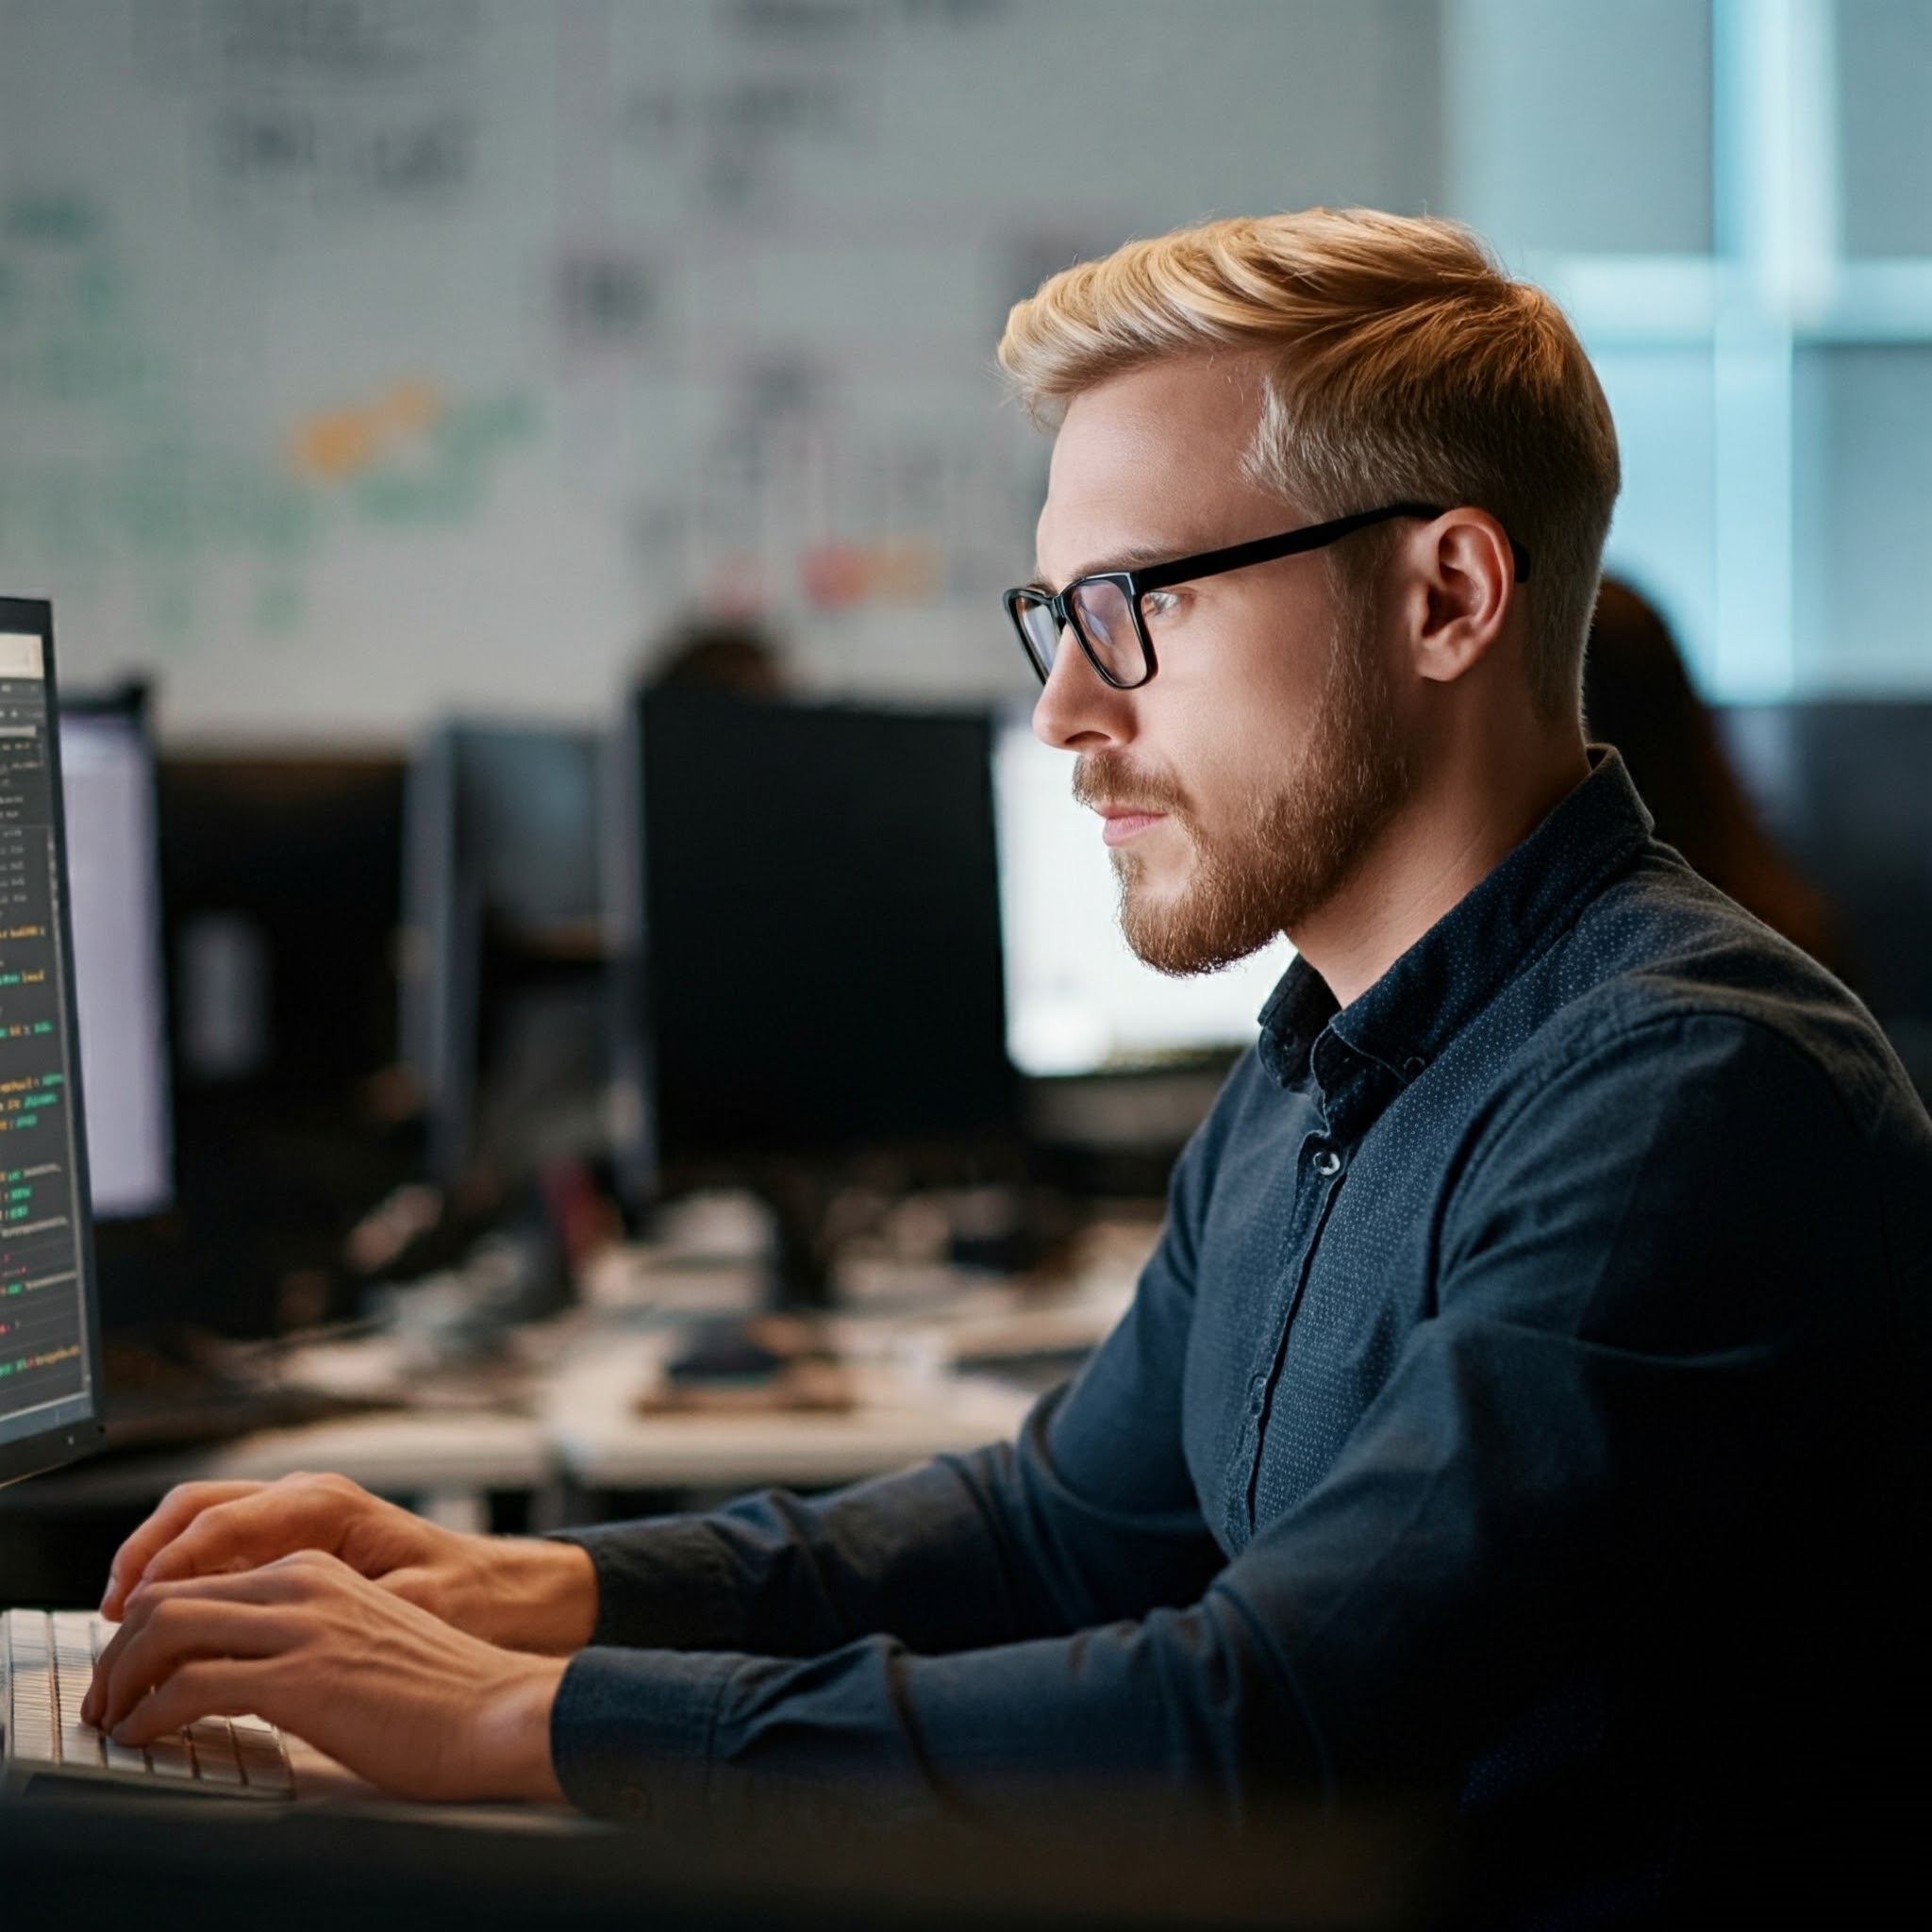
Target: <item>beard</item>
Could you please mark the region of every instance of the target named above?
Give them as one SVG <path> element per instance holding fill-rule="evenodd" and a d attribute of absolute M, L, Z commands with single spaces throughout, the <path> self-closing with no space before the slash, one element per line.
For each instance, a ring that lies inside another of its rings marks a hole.
<path fill-rule="evenodd" d="M 1295 768 L 1276 790 L 1260 792 L 1227 832 L 1209 834 L 1174 780 L 1137 770 L 1118 754 L 1088 754 L 1076 761 L 1074 796 L 1084 805 L 1112 802 L 1166 812 L 1193 847 L 1194 863 L 1181 890 L 1162 901 L 1148 891 L 1146 861 L 1127 849 L 1110 854 L 1120 890 L 1119 915 L 1123 936 L 1143 963 L 1174 977 L 1208 974 L 1248 957 L 1301 923 L 1339 891 L 1411 789 L 1410 768 L 1395 720 L 1387 675 L 1373 647 L 1368 616 L 1344 609 L 1338 620 L 1320 707 Z"/>

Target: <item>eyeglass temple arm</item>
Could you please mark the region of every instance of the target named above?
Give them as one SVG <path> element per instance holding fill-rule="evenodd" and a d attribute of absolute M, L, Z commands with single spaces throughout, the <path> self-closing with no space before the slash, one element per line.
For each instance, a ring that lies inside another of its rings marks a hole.
<path fill-rule="evenodd" d="M 1282 536 L 1255 540 L 1182 559 L 1173 564 L 1158 565 L 1129 573 L 1138 591 L 1158 590 L 1200 576 L 1217 575 L 1326 546 L 1360 529 L 1403 516 L 1432 520 L 1445 513 L 1441 508 L 1416 503 L 1403 503 L 1340 518 Z M 1524 546 L 1509 537 L 1517 583 L 1529 580 L 1532 561 Z"/>

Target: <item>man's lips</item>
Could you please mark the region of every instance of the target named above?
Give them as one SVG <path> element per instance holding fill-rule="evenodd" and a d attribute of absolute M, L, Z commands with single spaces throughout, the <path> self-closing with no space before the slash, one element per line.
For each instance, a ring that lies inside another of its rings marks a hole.
<path fill-rule="evenodd" d="M 1103 840 L 1109 846 L 1117 846 L 1136 837 L 1166 817 L 1164 812 L 1115 805 L 1104 805 L 1095 808 L 1103 821 Z"/>

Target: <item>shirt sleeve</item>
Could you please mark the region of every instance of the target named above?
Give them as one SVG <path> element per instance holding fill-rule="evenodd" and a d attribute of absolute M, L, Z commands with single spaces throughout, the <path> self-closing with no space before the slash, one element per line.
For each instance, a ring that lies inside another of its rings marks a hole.
<path fill-rule="evenodd" d="M 999 1511 L 952 1501 L 943 1574 L 968 1584 L 984 1559 L 1008 1595 L 994 1641 L 931 1655 L 932 1624 L 877 1627 L 808 1657 L 591 1648 L 568 1667 L 553 1715 L 553 1756 L 563 1789 L 585 1809 L 635 1810 L 621 1793 L 675 1792 L 713 1813 L 781 1792 L 878 1792 L 901 1809 L 996 1813 L 1046 1785 L 1155 1787 L 1233 1813 L 1280 1787 L 1341 1790 L 1465 1765 L 1501 1712 L 1525 1709 L 1579 1658 L 1630 1650 L 1651 1627 L 1720 1669 L 1746 1643 L 1772 1654 L 1794 1639 L 1803 1591 L 1780 1602 L 1769 1558 L 1783 1512 L 1839 1464 L 1809 1433 L 1846 1409 L 1884 1345 L 1883 1209 L 1859 1136 L 1822 1072 L 1766 1028 L 1726 1018 L 1691 1015 L 1577 1049 L 1556 1074 L 1479 1125 L 1440 1227 L 1439 1307 L 1408 1334 L 1391 1376 L 1320 1485 L 1183 1602 L 1171 1601 L 1184 1563 L 1136 1597 L 1120 1580 L 1140 1550 L 1172 1551 L 1188 1533 L 1146 1534 L 1177 1498 L 1170 1393 L 1139 1415 L 1138 1353 L 1172 1346 L 1162 1282 L 1061 1409 L 1044 1413 Z M 884 1602 L 823 1580 L 811 1588 L 842 1607 L 812 1631 L 833 1639 Z M 1044 1496 L 1051 1527 L 1019 1530 Z M 957 1618 L 939 1633 L 971 1641 L 976 1626 Z M 1160 1447 L 1136 1455 L 1143 1423 Z"/>
<path fill-rule="evenodd" d="M 1181 1451 L 1179 1375 L 1192 1304 L 1192 1244 L 1204 1161 L 1198 1146 L 1177 1162 L 1167 1224 L 1127 1314 L 1073 1383 L 1041 1400 L 1015 1443 L 1001 1443 L 808 1501 L 778 1491 L 753 1495 L 710 1515 L 665 1518 L 562 1533 L 590 1553 L 599 1583 L 595 1646 L 750 1652 L 775 1657 L 815 1657 L 860 1637 L 888 1632 L 920 1654 L 950 1653 L 1067 1632 L 1195 1599 L 1223 1559 L 1203 1521 Z"/>

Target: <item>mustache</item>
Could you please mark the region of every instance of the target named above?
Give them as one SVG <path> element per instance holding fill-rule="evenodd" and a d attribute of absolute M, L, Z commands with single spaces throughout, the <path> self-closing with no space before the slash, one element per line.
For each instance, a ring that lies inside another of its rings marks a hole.
<path fill-rule="evenodd" d="M 1089 753 L 1077 757 L 1073 774 L 1073 794 L 1076 804 L 1092 808 L 1107 807 L 1121 809 L 1177 813 L 1185 811 L 1187 800 L 1177 782 L 1163 774 L 1141 770 L 1121 753 Z"/>

